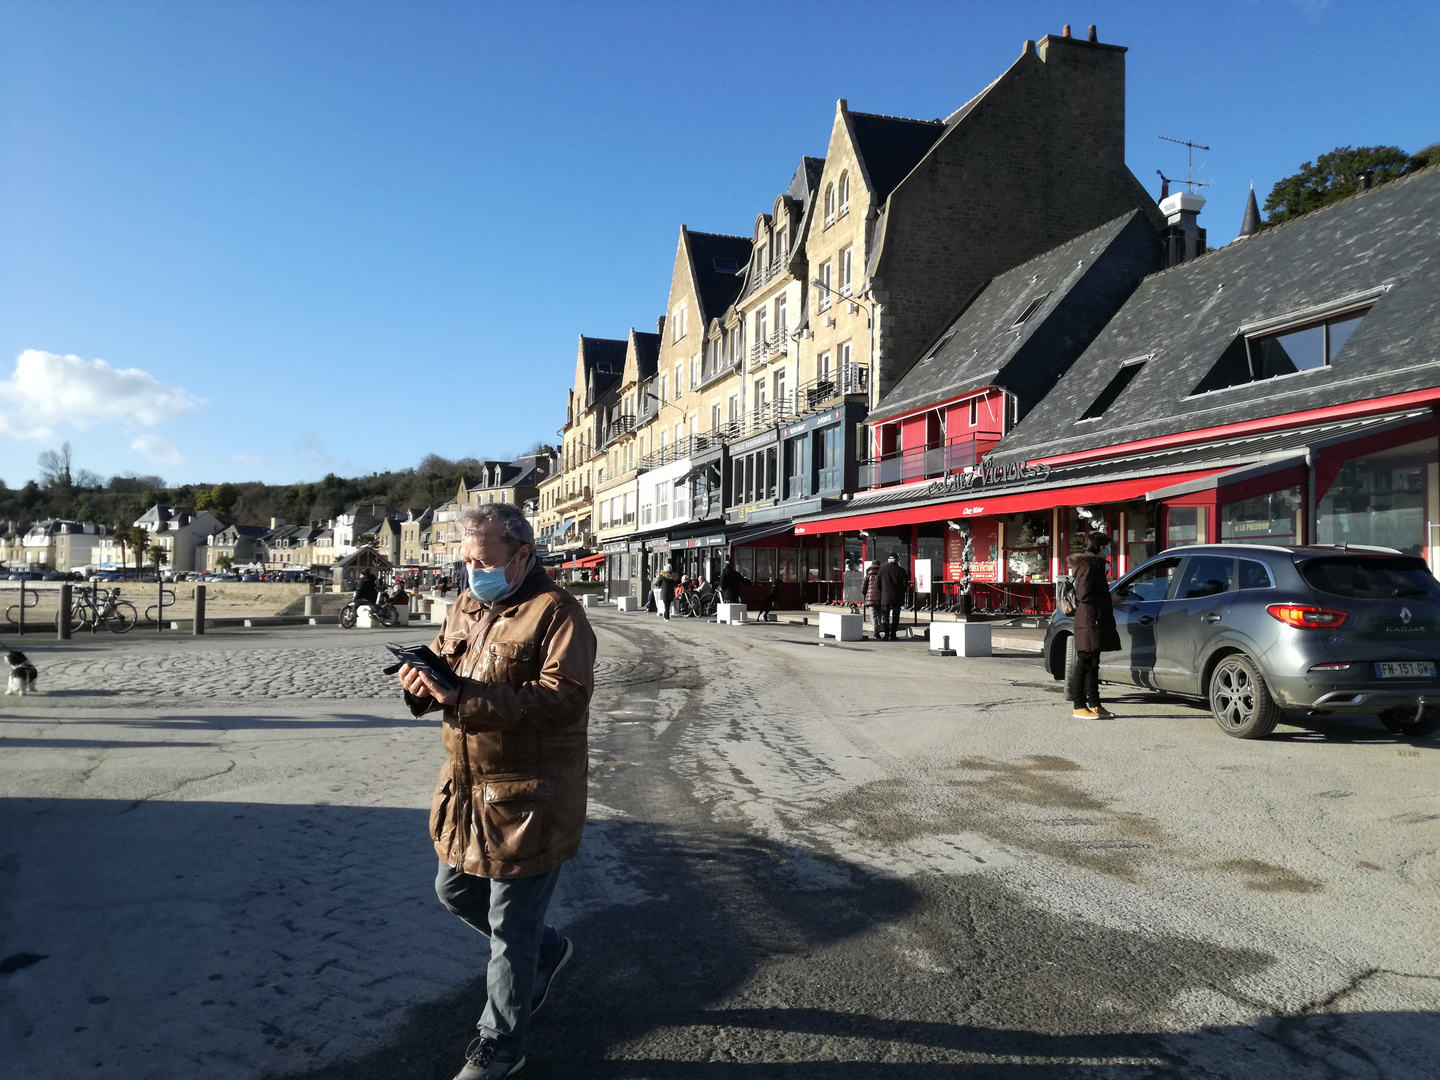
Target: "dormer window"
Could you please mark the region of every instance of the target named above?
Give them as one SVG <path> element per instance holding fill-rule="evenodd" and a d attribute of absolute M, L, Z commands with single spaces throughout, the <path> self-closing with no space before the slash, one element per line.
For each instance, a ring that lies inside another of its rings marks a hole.
<path fill-rule="evenodd" d="M 1330 317 L 1271 330 L 1263 333 L 1239 334 L 1192 393 L 1199 394 L 1274 378 L 1318 370 L 1327 367 L 1347 342 L 1368 312 L 1368 308 L 1350 310 Z"/>
<path fill-rule="evenodd" d="M 1081 420 L 1091 420 L 1100 418 L 1108 409 L 1139 373 L 1144 366 L 1145 359 L 1124 363 L 1082 416 Z"/>

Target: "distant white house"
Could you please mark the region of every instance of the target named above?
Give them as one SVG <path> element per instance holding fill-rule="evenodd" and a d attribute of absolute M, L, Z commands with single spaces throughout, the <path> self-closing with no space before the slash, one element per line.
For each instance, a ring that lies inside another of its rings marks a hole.
<path fill-rule="evenodd" d="M 156 504 L 132 524 L 150 533 L 150 544 L 159 546 L 165 553 L 165 565 L 176 571 L 191 571 L 197 569 L 196 551 L 206 547 L 208 537 L 221 533 L 227 528 L 226 524 L 207 511 L 199 511 Z M 120 550 L 113 537 L 105 537 L 96 550 L 102 566 L 111 567 L 120 565 Z M 136 552 L 126 551 L 126 560 L 133 566 L 136 562 Z"/>

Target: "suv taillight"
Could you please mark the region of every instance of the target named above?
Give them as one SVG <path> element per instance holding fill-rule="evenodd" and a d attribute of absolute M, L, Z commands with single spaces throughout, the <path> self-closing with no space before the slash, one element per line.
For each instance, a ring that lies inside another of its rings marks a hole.
<path fill-rule="evenodd" d="M 1268 615 L 1289 626 L 1302 629 L 1332 629 L 1340 627 L 1348 617 L 1348 612 L 1307 605 L 1269 605 L 1267 609 Z"/>

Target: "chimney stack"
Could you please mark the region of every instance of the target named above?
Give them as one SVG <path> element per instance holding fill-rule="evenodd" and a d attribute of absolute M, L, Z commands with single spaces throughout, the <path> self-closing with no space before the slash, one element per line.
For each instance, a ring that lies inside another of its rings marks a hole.
<path fill-rule="evenodd" d="M 1178 192 L 1161 201 L 1158 208 L 1166 218 L 1166 226 L 1162 233 L 1162 242 L 1164 246 L 1164 266 L 1168 268 L 1197 257 L 1207 251 L 1205 230 L 1198 227 L 1197 218 L 1206 201 L 1203 196 L 1193 192 Z"/>
<path fill-rule="evenodd" d="M 1365 192 L 1372 189 L 1375 172 L 1373 168 L 1361 169 L 1356 173 L 1357 181 L 1357 188 L 1359 192 Z"/>

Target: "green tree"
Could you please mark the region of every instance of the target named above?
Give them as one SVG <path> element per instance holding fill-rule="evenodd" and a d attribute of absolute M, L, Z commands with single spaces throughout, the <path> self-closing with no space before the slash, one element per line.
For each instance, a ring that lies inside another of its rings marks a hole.
<path fill-rule="evenodd" d="M 1337 202 L 1359 191 L 1359 173 L 1373 172 L 1373 183 L 1377 186 L 1408 174 L 1440 157 L 1436 147 L 1430 147 L 1415 155 L 1409 155 L 1396 146 L 1353 147 L 1344 146 L 1321 155 L 1313 162 L 1305 162 L 1297 173 L 1277 182 L 1264 202 L 1268 225 L 1278 224 Z"/>
<path fill-rule="evenodd" d="M 232 514 L 236 502 L 240 495 L 240 490 L 234 484 L 226 482 L 208 489 L 201 488 L 196 494 L 195 509 L 203 511 L 210 511 L 219 517 L 228 519 Z"/>

